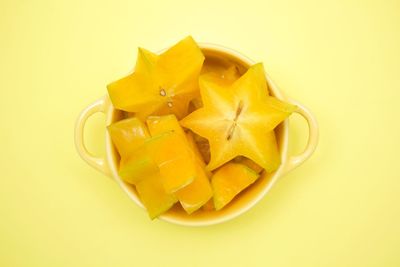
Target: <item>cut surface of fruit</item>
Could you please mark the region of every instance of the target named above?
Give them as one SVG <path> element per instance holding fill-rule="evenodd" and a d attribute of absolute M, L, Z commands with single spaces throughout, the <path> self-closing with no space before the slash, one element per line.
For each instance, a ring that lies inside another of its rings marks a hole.
<path fill-rule="evenodd" d="M 176 197 L 172 194 L 167 194 L 164 189 L 161 176 L 157 172 L 151 176 L 147 177 L 136 184 L 136 189 L 141 200 L 141 201 L 146 208 L 151 219 L 153 219 L 157 217 L 172 207 L 177 201 Z"/>
<path fill-rule="evenodd" d="M 197 169 L 194 157 L 190 150 L 188 148 L 186 141 L 183 136 L 170 131 L 151 138 L 144 143 L 145 150 L 145 154 L 150 156 L 151 159 L 158 165 L 166 193 L 173 193 L 191 183 L 197 175 Z"/>
<path fill-rule="evenodd" d="M 162 115 L 172 113 L 181 118 L 187 114 L 189 102 L 196 96 L 198 88 L 198 77 L 204 61 L 204 56 L 193 38 L 189 36 L 178 43 L 160 55 L 157 55 L 141 48 L 139 49 L 138 56 L 134 73 L 130 75 L 112 83 L 107 86 L 112 103 L 118 109 L 130 112 L 135 112 L 137 117 L 143 120 L 152 114 Z"/>
<path fill-rule="evenodd" d="M 283 102 L 269 95 L 265 75 L 262 64 L 258 63 L 249 68 L 245 74 L 229 86 L 224 86 L 216 83 L 214 78 L 206 74 L 201 76 L 199 81 L 202 100 L 204 106 L 190 114 L 181 121 L 181 125 L 209 140 L 211 157 L 206 169 L 213 170 L 238 156 L 244 156 L 252 160 L 269 172 L 275 171 L 279 167 L 280 159 L 273 129 L 296 110 L 295 106 Z"/>
<path fill-rule="evenodd" d="M 209 163 L 211 157 L 210 152 L 210 148 L 209 141 L 205 138 L 195 133 L 193 133 L 193 138 L 201 155 L 205 162 L 205 163 Z"/>
<path fill-rule="evenodd" d="M 188 142 L 188 144 L 190 148 L 193 152 L 197 161 L 202 168 L 205 168 L 206 165 L 204 161 L 203 156 L 202 156 L 196 143 L 194 140 L 193 133 L 189 131 L 189 132 L 186 133 L 186 138 Z"/>
<path fill-rule="evenodd" d="M 126 158 L 122 158 L 120 162 L 119 172 L 119 176 L 125 181 L 131 184 L 136 184 L 140 181 L 148 177 L 160 172 L 159 166 L 157 164 L 147 152 L 147 151 L 143 146 L 132 153 L 130 157 Z"/>
<path fill-rule="evenodd" d="M 171 132 L 171 131 L 184 137 L 186 137 L 186 136 L 175 115 L 171 114 L 170 115 L 158 116 L 152 116 L 148 117 L 146 122 L 151 136 L 155 136 L 167 132 Z"/>
<path fill-rule="evenodd" d="M 193 182 L 186 187 L 176 192 L 176 196 L 177 196 L 182 206 L 189 214 L 197 210 L 204 205 L 211 199 L 213 194 L 212 189 L 210 183 L 210 179 L 213 174 L 205 169 L 205 163 L 201 155 L 193 138 L 193 134 L 189 131 L 186 135 L 190 149 L 191 149 L 195 156 L 197 164 L 197 175 Z"/>
<path fill-rule="evenodd" d="M 211 79 L 216 83 L 220 85 L 224 85 L 227 86 L 231 84 L 239 78 L 240 78 L 240 74 L 237 66 L 229 62 L 225 62 L 225 64 L 207 64 L 207 58 L 202 70 L 202 74 L 208 74 L 207 76 Z M 193 108 L 188 112 L 190 113 L 197 109 L 203 107 L 203 103 L 200 95 L 196 96 L 191 100 L 190 105 Z"/>
<path fill-rule="evenodd" d="M 212 186 L 214 193 L 214 205 L 216 210 L 220 210 L 225 206 L 238 194 L 247 187 L 256 181 L 259 176 L 255 171 L 246 166 L 242 164 L 236 163 L 227 163 L 216 171 L 212 178 Z"/>
<path fill-rule="evenodd" d="M 131 152 L 135 150 L 143 144 L 146 139 L 150 137 L 149 133 L 146 126 L 137 118 L 133 117 L 128 119 L 121 120 L 112 124 L 107 127 L 111 138 L 121 157 L 122 158 L 127 158 Z"/>
<path fill-rule="evenodd" d="M 176 192 L 175 194 L 185 211 L 190 214 L 197 210 L 207 202 L 213 195 L 213 194 L 209 179 L 206 174 L 203 168 L 198 164 L 196 165 L 197 175 L 193 181 L 193 182 L 184 187 Z"/>
<path fill-rule="evenodd" d="M 151 135 L 157 135 L 172 132 L 182 139 L 191 155 L 187 157 L 181 165 L 176 165 L 174 170 L 175 174 L 185 170 L 187 165 L 195 165 L 196 170 L 196 174 L 192 182 L 175 192 L 175 194 L 185 211 L 190 214 L 198 209 L 212 197 L 212 191 L 208 176 L 204 169 L 205 164 L 195 146 L 192 142 L 194 142 L 193 139 L 188 139 L 187 134 L 185 134 L 177 119 L 174 115 L 167 115 L 163 116 L 150 116 L 147 120 L 147 124 Z"/>
<path fill-rule="evenodd" d="M 261 173 L 263 169 L 263 168 L 253 161 L 245 157 L 241 156 L 237 157 L 234 160 L 235 163 L 240 163 L 244 165 L 245 165 L 253 170 L 258 173 Z"/>

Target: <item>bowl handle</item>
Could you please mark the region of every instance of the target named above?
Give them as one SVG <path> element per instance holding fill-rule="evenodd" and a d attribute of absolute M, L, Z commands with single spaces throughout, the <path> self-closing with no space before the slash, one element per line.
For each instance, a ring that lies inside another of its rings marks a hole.
<path fill-rule="evenodd" d="M 298 155 L 292 156 L 288 156 L 288 157 L 283 169 L 282 176 L 291 171 L 300 165 L 312 155 L 316 148 L 318 143 L 319 133 L 317 121 L 310 111 L 304 106 L 296 101 L 291 99 L 289 99 L 286 101 L 293 105 L 297 106 L 297 110 L 295 112 L 302 116 L 307 122 L 309 130 L 309 134 L 308 141 L 306 147 L 302 153 Z"/>
<path fill-rule="evenodd" d="M 84 109 L 80 114 L 76 122 L 75 129 L 75 145 L 78 153 L 83 160 L 96 169 L 110 177 L 110 171 L 105 158 L 100 158 L 95 156 L 88 151 L 84 143 L 84 128 L 88 118 L 94 114 L 98 112 L 106 113 L 106 98 L 105 96 L 95 101 Z"/>

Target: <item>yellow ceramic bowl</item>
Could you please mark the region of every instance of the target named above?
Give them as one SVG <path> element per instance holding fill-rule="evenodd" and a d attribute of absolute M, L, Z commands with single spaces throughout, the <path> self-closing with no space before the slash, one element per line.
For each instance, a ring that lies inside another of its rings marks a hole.
<path fill-rule="evenodd" d="M 202 226 L 220 223 L 234 218 L 245 212 L 255 205 L 270 189 L 281 176 L 297 167 L 312 155 L 317 145 L 318 137 L 318 128 L 316 120 L 309 110 L 299 103 L 286 97 L 282 94 L 266 73 L 268 86 L 271 94 L 277 98 L 298 106 L 298 113 L 305 118 L 309 127 L 308 143 L 305 149 L 300 155 L 292 156 L 288 155 L 288 136 L 289 132 L 287 120 L 280 124 L 275 130 L 282 162 L 280 166 L 275 172 L 268 174 L 264 174 L 251 186 L 245 190 L 228 205 L 220 211 L 203 211 L 201 210 L 190 215 L 186 214 L 181 208 L 175 207 L 170 210 L 159 217 L 162 220 L 177 224 L 188 226 Z M 121 119 L 123 115 L 121 111 L 115 109 L 106 95 L 94 102 L 83 110 L 77 120 L 75 131 L 75 142 L 77 150 L 83 160 L 96 169 L 113 178 L 132 200 L 138 205 L 143 207 L 141 202 L 133 185 L 124 182 L 118 174 L 119 155 L 114 147 L 108 132 L 106 134 L 106 158 L 100 158 L 93 156 L 85 147 L 83 137 L 83 132 L 86 121 L 91 115 L 97 112 L 103 112 L 106 116 L 106 126 Z M 218 45 L 206 44 L 198 44 L 206 57 L 206 61 L 221 60 L 234 62 L 238 66 L 244 71 L 255 62 L 235 51 Z"/>

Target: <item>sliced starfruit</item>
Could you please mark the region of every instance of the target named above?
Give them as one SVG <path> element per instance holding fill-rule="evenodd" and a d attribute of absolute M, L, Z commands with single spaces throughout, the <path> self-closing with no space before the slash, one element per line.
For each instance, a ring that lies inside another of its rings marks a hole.
<path fill-rule="evenodd" d="M 146 154 L 147 152 L 159 167 L 165 189 L 167 193 L 174 193 L 180 189 L 192 183 L 197 175 L 197 169 L 194 157 L 190 150 L 188 149 L 186 141 L 182 136 L 171 131 L 172 132 L 167 132 L 151 138 L 148 142 L 145 142 L 146 150 Z"/>
<path fill-rule="evenodd" d="M 203 74 L 207 73 L 207 76 L 211 79 L 216 83 L 220 85 L 224 85 L 227 86 L 231 84 L 235 81 L 240 78 L 240 74 L 237 66 L 229 62 L 224 63 L 226 64 L 216 64 L 218 65 L 210 64 L 204 64 L 202 71 Z M 190 113 L 197 109 L 203 107 L 203 103 L 200 94 L 190 101 Z"/>
<path fill-rule="evenodd" d="M 121 157 L 119 169 L 119 176 L 125 181 L 131 184 L 136 184 L 136 182 L 147 176 L 151 175 L 156 172 L 159 172 L 159 168 L 151 158 L 145 153 L 139 154 L 138 150 L 142 147 L 146 140 L 150 138 L 150 135 L 145 124 L 135 117 L 125 119 L 112 124 L 108 128 L 111 138 Z M 140 154 L 141 155 L 139 158 L 136 156 Z"/>
<path fill-rule="evenodd" d="M 177 134 L 181 135 L 185 140 L 186 136 L 175 115 L 171 114 L 170 115 L 160 116 L 149 116 L 146 122 L 151 136 L 156 136 L 160 134 L 162 134 L 166 132 L 174 132 Z"/>
<path fill-rule="evenodd" d="M 135 185 L 139 196 L 149 215 L 152 219 L 167 211 L 173 204 L 177 202 L 177 198 L 172 194 L 167 194 L 164 189 L 158 165 L 147 155 L 137 151 L 143 151 L 143 145 L 150 137 L 146 126 L 138 119 L 134 117 L 133 118 L 125 119 L 112 124 L 108 128 L 111 138 L 121 157 L 119 173 L 123 180 L 127 182 Z M 134 155 L 142 155 L 139 159 L 134 157 Z"/>
<path fill-rule="evenodd" d="M 212 178 L 212 185 L 214 193 L 214 205 L 216 210 L 220 210 L 225 206 L 238 194 L 247 187 L 256 181 L 259 176 L 259 174 L 245 165 L 237 163 L 227 163 L 216 171 Z"/>
<path fill-rule="evenodd" d="M 213 195 L 213 194 L 209 179 L 204 171 L 200 165 L 196 165 L 197 175 L 193 182 L 181 189 L 176 192 L 175 195 L 177 197 L 183 208 L 188 214 L 190 214 L 202 207 Z"/>
<path fill-rule="evenodd" d="M 167 115 L 158 117 L 152 116 L 147 119 L 147 124 L 151 135 L 156 135 L 173 132 L 184 141 L 188 150 L 191 151 L 191 156 L 186 158 L 186 162 L 181 165 L 175 165 L 176 172 L 181 171 L 177 169 L 185 170 L 187 164 L 194 164 L 196 167 L 196 175 L 193 181 L 186 186 L 175 192 L 175 194 L 185 211 L 190 214 L 197 210 L 212 197 L 212 189 L 207 174 L 204 169 L 205 164 L 195 147 L 192 139 L 188 140 L 186 135 L 180 125 L 178 121 L 174 115 Z"/>
<path fill-rule="evenodd" d="M 112 124 L 107 127 L 112 140 L 122 159 L 123 158 L 128 158 L 130 153 L 135 150 L 143 144 L 146 139 L 150 137 L 149 133 L 146 126 L 137 118 L 136 117 L 121 120 Z"/>
<path fill-rule="evenodd" d="M 151 114 L 163 115 L 171 113 L 175 114 L 178 118 L 182 118 L 187 114 L 189 102 L 196 96 L 198 88 L 198 77 L 204 61 L 204 56 L 193 38 L 189 36 L 178 43 L 160 55 L 155 54 L 142 48 L 139 49 L 135 72 L 130 75 L 108 85 L 108 89 L 109 95 L 114 106 L 118 109 L 130 112 L 135 112 L 137 117 L 144 120 Z"/>
<path fill-rule="evenodd" d="M 212 189 L 210 183 L 210 177 L 213 174 L 205 169 L 205 164 L 191 138 L 189 133 L 187 134 L 188 138 L 189 145 L 193 152 L 197 161 L 197 175 L 193 182 L 187 186 L 176 192 L 176 196 L 177 196 L 182 206 L 189 214 L 197 210 L 211 199 L 213 194 Z"/>
<path fill-rule="evenodd" d="M 160 172 L 159 167 L 152 157 L 147 151 L 147 149 L 144 145 L 133 152 L 130 156 L 126 158 L 122 158 L 120 162 L 119 172 L 119 176 L 125 181 L 131 184 L 136 184 L 140 181 L 148 177 Z M 152 142 L 151 137 L 147 142 Z"/>
<path fill-rule="evenodd" d="M 280 159 L 273 129 L 292 113 L 296 108 L 295 106 L 285 103 L 269 95 L 263 67 L 261 63 L 254 65 L 241 77 L 229 86 L 224 86 L 217 83 L 206 74 L 201 76 L 199 82 L 201 95 L 204 107 L 197 110 L 190 114 L 181 121 L 182 125 L 208 140 L 210 145 L 211 159 L 207 166 L 210 171 L 219 167 L 238 156 L 244 156 L 252 160 L 269 172 L 276 170 L 280 164 Z"/>
<path fill-rule="evenodd" d="M 193 133 L 193 138 L 202 157 L 206 163 L 209 163 L 211 157 L 210 152 L 210 148 L 209 141 L 205 138 L 195 133 Z"/>
<path fill-rule="evenodd" d="M 250 159 L 247 158 L 242 156 L 239 156 L 234 159 L 235 164 L 236 163 L 240 163 L 244 165 L 245 165 L 253 170 L 258 173 L 261 173 L 263 169 L 262 167 Z"/>
<path fill-rule="evenodd" d="M 149 215 L 152 220 L 168 210 L 177 202 L 177 198 L 172 194 L 167 194 L 164 189 L 161 176 L 159 172 L 153 174 L 140 181 L 136 185 L 136 189 L 141 200 L 143 204 L 146 208 Z"/>
<path fill-rule="evenodd" d="M 206 165 L 204 161 L 203 156 L 202 156 L 196 143 L 194 140 L 193 133 L 189 131 L 189 132 L 186 133 L 186 138 L 188 142 L 188 144 L 190 148 L 193 152 L 197 161 L 202 168 L 205 168 Z"/>

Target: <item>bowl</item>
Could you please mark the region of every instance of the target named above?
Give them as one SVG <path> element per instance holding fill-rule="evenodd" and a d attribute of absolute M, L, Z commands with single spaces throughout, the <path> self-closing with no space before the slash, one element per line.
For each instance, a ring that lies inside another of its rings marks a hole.
<path fill-rule="evenodd" d="M 278 88 L 266 73 L 266 78 L 270 94 L 279 99 L 297 106 L 298 108 L 296 112 L 302 116 L 308 124 L 309 131 L 307 144 L 303 152 L 298 155 L 288 155 L 289 128 L 289 123 L 288 119 L 282 122 L 275 130 L 279 150 L 281 158 L 281 165 L 277 170 L 271 173 L 263 172 L 258 180 L 252 185 L 243 191 L 230 203 L 220 211 L 209 211 L 201 210 L 189 215 L 178 205 L 176 205 L 168 211 L 160 216 L 159 219 L 172 223 L 187 226 L 203 226 L 221 223 L 232 219 L 242 214 L 251 208 L 263 198 L 277 181 L 282 176 L 296 168 L 311 156 L 317 146 L 318 140 L 318 126 L 315 118 L 309 110 L 303 105 L 294 100 L 286 97 Z M 75 132 L 75 142 L 77 151 L 83 160 L 96 169 L 113 179 L 128 196 L 131 200 L 144 209 L 144 208 L 133 185 L 124 182 L 118 174 L 118 169 L 120 157 L 113 144 L 107 130 L 105 139 L 106 153 L 104 158 L 97 157 L 90 153 L 85 146 L 83 135 L 85 123 L 90 116 L 98 112 L 103 112 L 106 116 L 106 125 L 116 122 L 124 117 L 124 112 L 114 108 L 108 96 L 106 95 L 98 99 L 84 109 L 79 116 L 76 123 Z M 235 64 L 239 72 L 243 73 L 252 65 L 257 63 L 238 52 L 222 46 L 213 44 L 200 43 L 199 46 L 205 56 L 205 64 L 215 64 L 222 68 L 224 64 Z"/>

